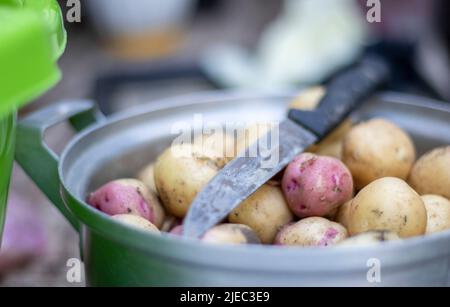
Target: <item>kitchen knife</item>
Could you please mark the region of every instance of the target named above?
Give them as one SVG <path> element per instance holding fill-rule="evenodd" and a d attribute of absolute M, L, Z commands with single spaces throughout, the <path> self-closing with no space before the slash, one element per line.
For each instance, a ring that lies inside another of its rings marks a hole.
<path fill-rule="evenodd" d="M 327 91 L 317 108 L 313 111 L 289 110 L 288 118 L 279 124 L 278 131 L 272 130 L 260 139 L 272 139 L 270 133 L 277 133 L 280 140 L 269 149 L 270 154 L 252 156 L 248 154 L 257 152 L 258 141 L 251 145 L 247 150 L 245 155 L 241 155 L 230 162 L 221 170 L 195 198 L 188 212 L 183 225 L 183 235 L 190 237 L 201 237 L 207 230 L 221 221 L 236 207 L 287 165 L 298 154 L 302 152 L 308 147 L 322 139 L 339 124 L 359 105 L 387 80 L 389 75 L 389 67 L 380 57 L 368 56 L 361 60 L 359 64 L 335 76 L 327 86 Z M 272 167 L 263 167 L 272 155 L 278 156 L 278 162 Z"/>

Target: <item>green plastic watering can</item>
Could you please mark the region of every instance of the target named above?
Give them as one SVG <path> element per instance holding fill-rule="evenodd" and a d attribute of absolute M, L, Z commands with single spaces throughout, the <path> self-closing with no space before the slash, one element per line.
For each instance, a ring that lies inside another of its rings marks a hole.
<path fill-rule="evenodd" d="M 3 229 L 8 191 L 14 154 L 16 111 L 19 107 L 31 101 L 57 83 L 61 76 L 56 61 L 63 52 L 66 44 L 66 33 L 64 29 L 60 7 L 55 0 L 0 0 L 0 236 Z"/>

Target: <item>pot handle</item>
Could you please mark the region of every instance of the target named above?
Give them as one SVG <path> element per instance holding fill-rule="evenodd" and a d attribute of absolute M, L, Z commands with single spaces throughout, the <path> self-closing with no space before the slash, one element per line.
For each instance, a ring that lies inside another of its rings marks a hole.
<path fill-rule="evenodd" d="M 60 194 L 60 185 L 58 173 L 58 169 L 59 157 L 44 143 L 44 133 L 48 128 L 65 120 L 69 120 L 73 127 L 78 131 L 83 129 L 91 124 L 101 121 L 104 117 L 97 109 L 95 104 L 91 101 L 68 101 L 49 106 L 33 113 L 26 117 L 18 123 L 17 128 L 16 149 L 15 158 L 18 163 L 39 188 L 47 197 L 59 210 L 75 229 L 78 233 L 80 230 L 80 225 L 78 221 L 65 205 Z"/>

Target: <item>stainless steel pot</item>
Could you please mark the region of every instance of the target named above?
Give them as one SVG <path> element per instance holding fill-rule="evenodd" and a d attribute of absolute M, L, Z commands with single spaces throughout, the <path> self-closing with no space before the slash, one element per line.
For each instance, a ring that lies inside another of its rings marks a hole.
<path fill-rule="evenodd" d="M 88 285 L 218 286 L 342 286 L 347 285 L 368 286 L 447 285 L 450 265 L 450 231 L 446 232 L 368 247 L 288 248 L 273 246 L 217 246 L 164 234 L 154 235 L 126 227 L 87 205 L 84 201 L 88 193 L 107 181 L 121 177 L 130 177 L 167 147 L 175 136 L 171 134 L 172 125 L 179 120 L 192 122 L 193 114 L 202 113 L 204 120 L 235 121 L 274 120 L 284 118 L 287 104 L 293 98 L 291 94 L 262 94 L 225 92 L 201 94 L 157 102 L 109 118 L 91 126 L 76 136 L 67 146 L 59 159 L 43 144 L 42 135 L 47 127 L 68 118 L 80 128 L 99 118 L 92 104 L 84 102 L 63 104 L 40 111 L 18 124 L 17 160 L 33 179 L 80 233 L 81 248 L 86 270 Z M 352 117 L 357 120 L 375 117 L 388 118 L 407 130 L 414 138 L 419 154 L 433 147 L 450 143 L 450 105 L 412 96 L 384 93 L 374 98 Z"/>

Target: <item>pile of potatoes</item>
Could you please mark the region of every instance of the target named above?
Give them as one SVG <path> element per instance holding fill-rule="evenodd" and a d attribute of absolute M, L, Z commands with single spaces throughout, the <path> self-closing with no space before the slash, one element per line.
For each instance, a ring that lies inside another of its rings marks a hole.
<path fill-rule="evenodd" d="M 439 147 L 428 152 L 416 160 L 416 150 L 410 136 L 394 123 L 379 117 L 355 124 L 347 119 L 327 137 L 293 159 L 284 171 L 262 186 L 230 213 L 227 219 L 204 234 L 201 240 L 210 243 L 293 245 L 300 246 L 365 245 L 425 235 L 450 229 L 450 146 Z M 236 140 L 228 135 L 203 136 L 192 144 L 175 145 L 167 149 L 132 179 L 120 179 L 107 183 L 89 195 L 86 201 L 93 207 L 111 216 L 118 221 L 155 233 L 165 232 L 176 236 L 182 233 L 183 221 L 193 200 L 206 184 L 236 155 L 268 130 L 265 125 L 251 125 L 241 139 Z M 313 109 L 326 91 L 321 87 L 315 87 L 303 93 L 292 102 L 291 107 L 308 110 Z"/>

